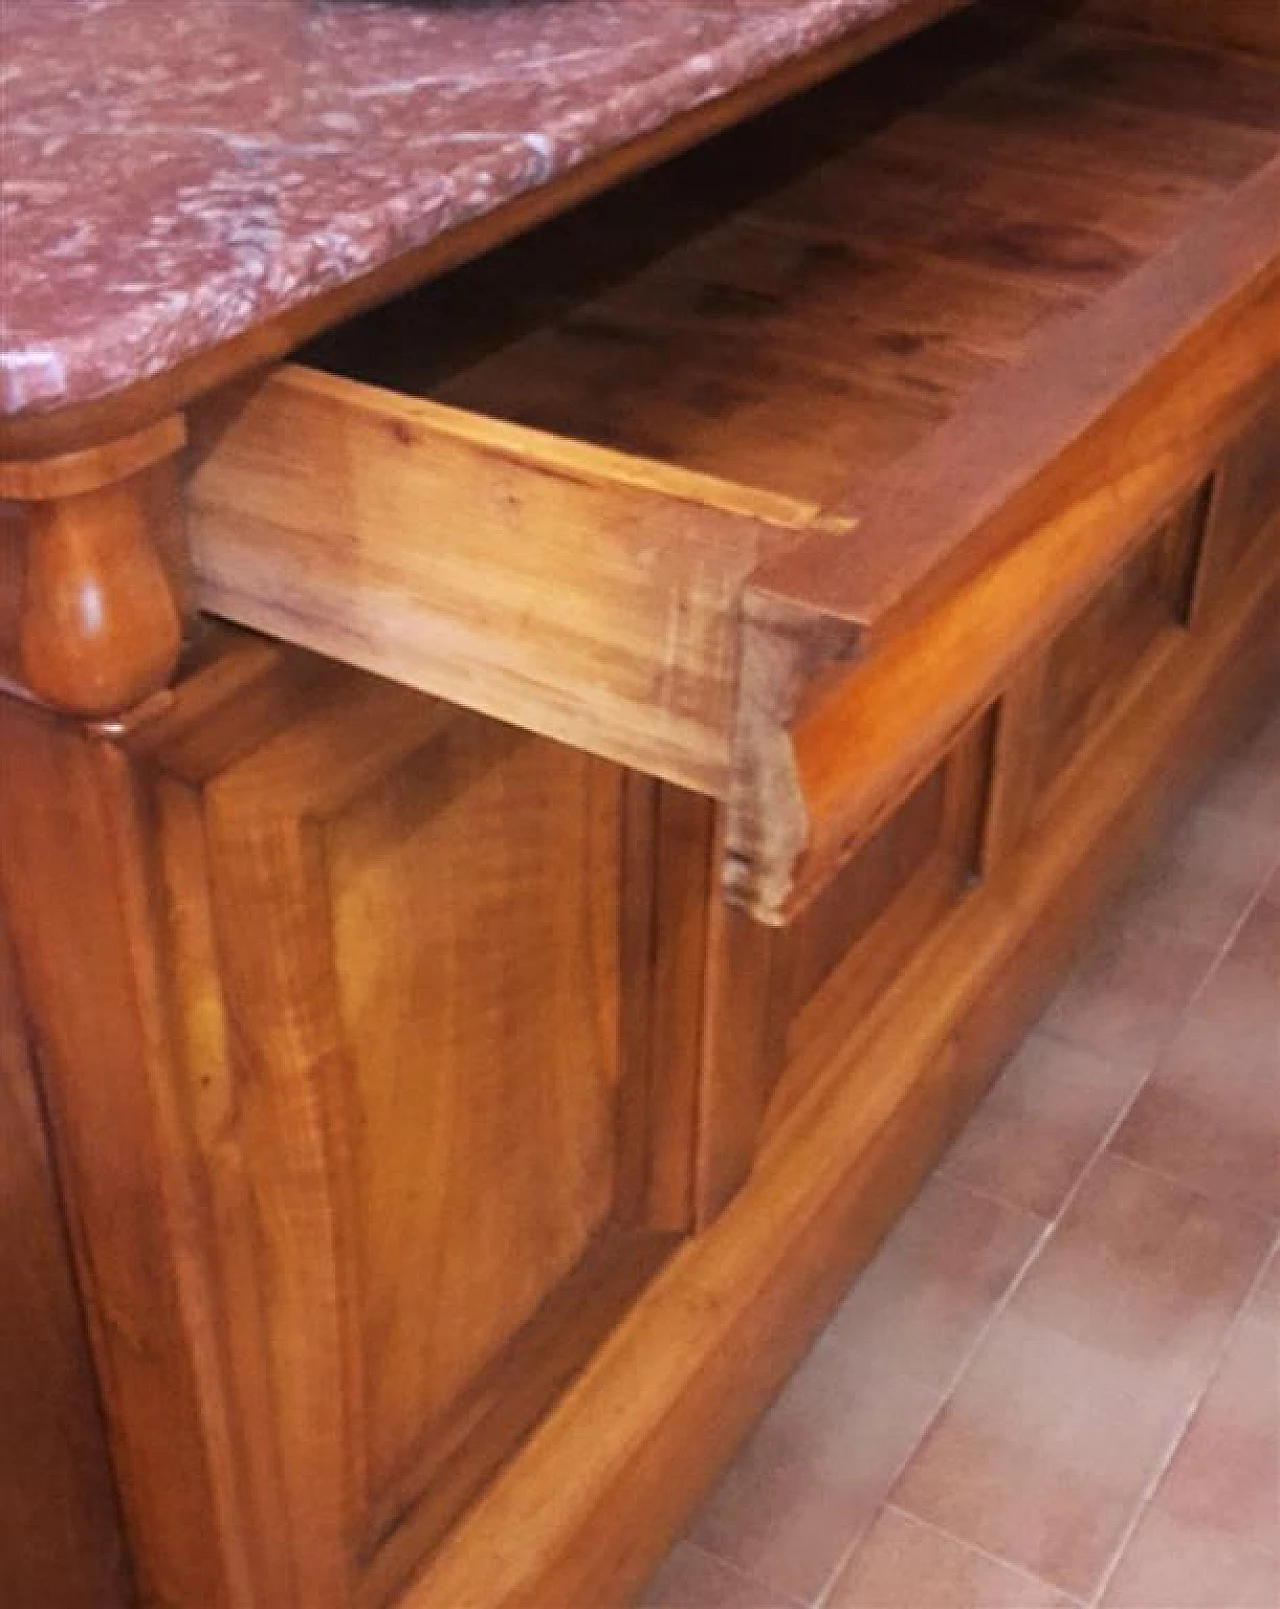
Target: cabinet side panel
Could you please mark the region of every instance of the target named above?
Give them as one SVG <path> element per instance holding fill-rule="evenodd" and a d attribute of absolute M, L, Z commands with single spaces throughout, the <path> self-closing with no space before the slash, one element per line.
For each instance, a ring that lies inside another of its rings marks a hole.
<path fill-rule="evenodd" d="M 620 1071 L 619 1020 L 620 773 L 588 757 L 484 720 L 461 716 L 330 826 L 327 835 L 337 986 L 352 1081 L 367 1453 L 373 1489 L 392 1479 L 421 1438 L 582 1257 L 610 1214 L 615 1188 L 615 1097 Z"/>

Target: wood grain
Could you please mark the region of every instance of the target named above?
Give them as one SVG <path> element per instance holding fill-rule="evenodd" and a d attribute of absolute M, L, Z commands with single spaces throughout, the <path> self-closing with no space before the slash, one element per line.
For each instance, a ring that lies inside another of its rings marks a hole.
<path fill-rule="evenodd" d="M 84 716 L 111 715 L 128 708 L 162 687 L 176 666 L 182 638 L 182 620 L 157 539 L 146 518 L 154 507 L 142 476 L 92 492 L 26 507 L 23 600 L 18 632 L 18 659 L 22 680 L 33 694 L 55 707 Z"/>
<path fill-rule="evenodd" d="M 1086 12 L 1106 22 L 1136 28 L 1158 35 L 1235 48 L 1280 58 L 1280 20 L 1272 0 L 1186 0 L 1087 0 Z"/>
<path fill-rule="evenodd" d="M 462 1609 L 529 1609 L 548 1603 L 622 1604 L 643 1579 L 762 1406 L 776 1390 L 875 1243 L 962 1120 L 1002 1054 L 1031 1022 L 1092 914 L 1137 845 L 1280 673 L 1280 571 L 1276 553 L 1256 551 L 1222 612 L 1177 668 L 1154 681 L 1114 726 L 1093 768 L 1060 797 L 1037 837 L 973 894 L 881 1002 L 871 1034 L 833 1062 L 771 1139 L 748 1185 L 706 1233 L 682 1248 L 530 1443 L 478 1503 L 404 1596 L 404 1609 L 447 1603 Z M 493 1537 L 520 1537 L 520 1547 L 494 1553 Z"/>
<path fill-rule="evenodd" d="M 707 857 L 694 821 L 659 878 L 655 786 L 594 758 L 336 664 L 234 633 L 219 633 L 173 696 L 126 721 L 120 740 L 149 815 L 176 1037 L 174 1081 L 190 1185 L 204 1206 L 191 1251 L 213 1319 L 211 1344 L 224 1363 L 237 1486 L 251 1510 L 245 1544 L 261 1548 L 251 1589 L 267 1607 L 385 1603 L 517 1446 L 665 1260 L 691 1215 L 697 1042 L 670 1064 L 655 1065 L 653 1023 L 670 1020 L 666 1045 L 696 1013 L 699 986 L 669 970 L 701 942 L 701 928 L 659 938 L 654 924 L 673 907 L 677 869 Z M 665 1019 L 652 995 L 662 977 Z"/>
<path fill-rule="evenodd" d="M 0 792 L 0 882 L 36 1043 L 110 1443 L 143 1601 L 226 1609 L 248 1602 L 250 1531 L 234 1505 L 231 1447 L 235 1421 L 221 1395 L 221 1370 L 207 1325 L 193 1227 L 199 1216 L 173 1103 L 171 1051 L 152 906 L 153 889 L 132 782 L 120 756 L 107 745 L 5 697 L 0 707 L 7 780 Z"/>
<path fill-rule="evenodd" d="M 1280 394 L 1265 403 L 1257 418 L 1229 452 L 1214 483 L 1192 610 L 1197 618 L 1202 610 L 1212 609 L 1230 585 L 1231 577 L 1251 545 L 1265 538 L 1280 507 Z"/>
<path fill-rule="evenodd" d="M 651 232 L 605 205 L 513 255 L 502 270 L 522 285 L 485 343 L 486 296 L 448 287 L 372 319 L 321 357 L 339 370 L 367 368 L 414 395 L 298 372 L 269 381 L 226 431 L 212 418 L 194 488 L 199 559 L 208 603 L 235 617 L 728 801 L 727 885 L 759 919 L 778 923 L 820 890 L 1036 638 L 1086 595 L 1209 466 L 1243 419 L 1276 359 L 1280 130 L 1267 109 L 1272 67 L 1096 28 L 993 28 L 984 16 L 949 33 L 955 53 L 926 38 L 851 86 L 819 94 L 742 139 L 766 165 L 763 181 L 733 185 L 722 154 L 689 171 L 727 184 L 727 211 L 700 199 L 663 212 L 670 184 L 635 193 L 654 209 Z M 952 616 L 955 665 L 929 612 L 1023 542 L 1003 578 L 1004 615 Z M 917 634 L 887 658 L 912 683 L 867 704 L 881 671 L 855 671 L 858 698 L 835 695 L 847 661 L 912 628 Z M 287 456 L 302 443 L 336 467 L 303 496 Z M 1072 578 L 1042 608 L 1035 568 L 1060 556 Z M 878 706 L 890 771 L 870 760 L 863 724 Z M 425 500 L 445 511 L 429 546 L 416 530 Z M 502 510 L 473 489 L 479 471 L 504 489 Z M 901 695 L 907 729 L 903 743 L 889 715 Z"/>
<path fill-rule="evenodd" d="M 745 785 L 732 798 L 728 837 L 732 886 L 764 919 L 778 921 L 810 898 L 954 732 L 1056 625 L 1198 484 L 1256 408 L 1280 358 L 1280 173 L 1277 160 L 1218 215 L 1223 227 L 1207 247 L 1193 236 L 1086 315 L 883 480 L 851 543 L 809 538 L 757 572 L 746 601 L 750 620 L 743 679 L 756 701 L 740 737 Z M 842 671 L 852 635 L 864 663 Z M 819 647 L 825 631 L 837 647 L 824 670 Z"/>
<path fill-rule="evenodd" d="M 549 437 L 298 368 L 270 377 L 227 418 L 217 413 L 194 431 L 204 459 L 190 483 L 190 531 L 201 602 L 215 613 L 694 789 L 713 793 L 724 787 L 734 679 L 732 619 L 739 590 L 762 552 L 817 516 L 813 507 Z"/>
<path fill-rule="evenodd" d="M 7 931 L 0 925 L 0 1291 L 0 1426 L 0 1578 L 12 1609 L 129 1609 L 133 1591 L 115 1487 L 74 1273 Z"/>
<path fill-rule="evenodd" d="M 182 543 L 167 460 L 91 487 L 79 461 L 20 467 L 26 505 L 0 573 L 0 663 L 23 692 L 24 629 L 41 618 L 49 664 L 76 672 L 75 710 L 111 716 L 89 727 L 8 695 L 0 703 L 0 880 L 141 1600 L 191 1609 L 523 1609 L 620 1603 L 685 1519 L 1046 995 L 1135 844 L 1280 675 L 1280 486 L 1274 473 L 1280 352 L 1280 139 L 1263 55 L 1069 21 L 1049 4 L 1012 22 L 988 6 L 650 183 L 316 354 L 339 372 L 287 368 L 202 403 L 187 464 L 199 601 L 289 641 L 207 623 L 177 649 L 155 586 L 184 618 Z M 154 663 L 85 700 L 86 671 L 51 624 L 100 599 Z M 236 346 L 201 374 L 231 373 L 251 349 Z M 196 382 L 171 375 L 137 407 Z M 753 915 L 719 898 L 721 869 Z"/>

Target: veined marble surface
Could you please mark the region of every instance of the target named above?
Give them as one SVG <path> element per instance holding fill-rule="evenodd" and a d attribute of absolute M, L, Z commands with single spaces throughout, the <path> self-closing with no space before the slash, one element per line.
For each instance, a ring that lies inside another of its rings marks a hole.
<path fill-rule="evenodd" d="M 45 411 L 94 399 L 164 370 L 389 259 L 793 58 L 902 8 L 909 0 L 0 0 L 0 416 Z"/>

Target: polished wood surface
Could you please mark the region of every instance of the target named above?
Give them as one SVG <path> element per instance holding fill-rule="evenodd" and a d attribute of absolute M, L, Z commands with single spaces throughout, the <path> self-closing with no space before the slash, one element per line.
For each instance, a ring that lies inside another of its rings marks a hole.
<path fill-rule="evenodd" d="M 195 428 L 198 464 L 189 486 L 190 536 L 200 598 L 205 607 L 238 622 L 706 793 L 722 791 L 729 768 L 735 645 L 731 622 L 745 580 L 765 552 L 819 517 L 814 506 L 298 368 L 286 368 L 247 395 L 216 403 Z"/>
<path fill-rule="evenodd" d="M 0 1428 L 0 1571 L 5 1602 L 15 1609 L 131 1609 L 134 1602 L 129 1566 L 80 1302 L 56 1181 L 8 935 L 0 925 Z"/>
<path fill-rule="evenodd" d="M 1279 160 L 1241 193 L 1221 242 L 1224 263 L 1237 243 L 1246 290 L 1224 306 L 1165 362 L 1150 349 L 1151 370 L 1134 369 L 1135 388 L 1095 386 L 1095 363 L 1113 385 L 1110 363 L 1123 349 L 1107 339 L 1116 307 L 1084 347 L 1053 343 L 1062 363 L 1023 367 L 1008 390 L 940 434 L 880 487 L 857 534 L 881 538 L 871 552 L 897 554 L 903 569 L 875 560 L 895 590 L 912 572 L 915 539 L 934 549 L 942 532 L 951 537 L 921 587 L 863 642 L 864 665 L 841 676 L 812 663 L 819 630 L 859 610 L 851 596 L 863 586 L 845 548 L 801 546 L 757 574 L 748 601 L 747 665 L 758 654 L 767 688 L 753 735 L 778 775 L 736 798 L 729 839 L 741 888 L 759 913 L 781 918 L 823 886 L 864 823 L 917 774 L 936 736 L 954 727 L 1064 609 L 1095 587 L 1164 514 L 1205 477 L 1259 401 L 1280 359 Z M 1066 439 L 1024 454 L 1025 436 L 1052 425 L 1053 407 L 1037 406 L 1043 394 L 1062 399 L 1073 413 L 1087 399 Z M 930 613 L 925 600 L 952 575 L 951 596 Z M 1164 258 L 1158 279 L 1185 266 L 1178 251 Z M 985 557 L 988 562 L 966 586 L 954 583 Z M 794 818 L 787 822 L 776 801 L 789 799 Z"/>
<path fill-rule="evenodd" d="M 1191 0 L 1085 0 L 1085 10 L 1106 21 L 1141 28 L 1154 34 L 1260 52 L 1280 57 L 1280 19 L 1272 0 L 1216 0 L 1210 5 Z"/>
<path fill-rule="evenodd" d="M 91 1213 L 91 1255 L 116 1281 L 143 1280 L 149 1294 L 116 1297 L 143 1313 L 169 1295 L 185 1328 L 180 1355 L 210 1422 L 176 1439 L 175 1454 L 203 1448 L 232 1534 L 178 1549 L 188 1572 L 211 1546 L 244 1574 L 218 1582 L 165 1579 L 162 1602 L 272 1606 L 385 1602 L 586 1359 L 688 1226 L 693 1190 L 677 1146 L 689 1134 L 696 1065 L 651 1067 L 654 969 L 669 939 L 653 928 L 672 897 L 655 884 L 653 785 L 591 757 L 293 650 L 234 635 L 207 642 L 176 693 L 123 721 L 110 746 L 53 730 L 38 713 L 12 710 L 6 739 L 28 769 L 42 747 L 67 766 L 108 765 L 132 852 L 111 879 L 138 925 L 116 965 L 148 961 L 152 1096 L 164 1118 L 176 1210 L 148 1223 L 155 1259 L 140 1264 L 129 1218 Z M 142 1531 L 180 1525 L 161 1505 L 196 1497 L 194 1471 L 173 1476 L 169 1492 L 146 1466 L 124 1470 L 128 1496 L 151 1509 Z M 24 914 L 27 940 L 51 956 L 71 946 L 70 913 L 47 899 Z M 43 992 L 38 1009 L 63 1038 L 77 1026 L 67 991 Z M 121 1381 L 120 1431 L 148 1445 L 144 1418 Z M 21 797 L 5 797 L 9 831 L 38 849 Z M 685 980 L 666 968 L 664 1012 L 681 1014 Z M 122 1183 L 146 1203 L 145 1157 L 133 1156 Z M 100 1336 L 100 1366 L 126 1367 L 114 1329 Z M 179 1420 L 157 1373 L 147 1408 Z M 97 964 L 85 970 L 86 1023 L 104 978 Z M 55 1096 L 91 1116 L 60 1077 Z"/>
<path fill-rule="evenodd" d="M 19 962 L 107 1426 L 141 1601 L 216 1609 L 247 1601 L 244 1527 L 228 1502 L 227 1471 L 237 1430 L 222 1395 L 210 1324 L 190 1255 L 191 1227 L 201 1212 L 168 1076 L 170 1047 L 140 801 L 120 752 L 111 743 L 7 696 L 0 701 L 0 745 L 6 758 L 0 793 L 0 889 Z"/>
<path fill-rule="evenodd" d="M 172 428 L 82 457 L 9 466 L 0 567 L 0 988 L 4 1173 L 35 1203 L 31 1241 L 0 1241 L 22 1295 L 14 1339 L 0 1326 L 1 1397 L 45 1367 L 61 1382 L 25 1440 L 49 1517 L 84 1493 L 67 1572 L 55 1575 L 39 1520 L 0 1535 L 0 1569 L 41 1609 L 80 1583 L 113 1609 L 117 1498 L 140 1602 L 181 1609 L 608 1609 L 640 1583 L 1037 1011 L 1132 852 L 1280 678 L 1280 69 L 1233 30 L 1174 25 L 1195 8 L 1045 5 L 985 5 L 781 114 L 640 182 L 278 369 L 206 398 Z"/>

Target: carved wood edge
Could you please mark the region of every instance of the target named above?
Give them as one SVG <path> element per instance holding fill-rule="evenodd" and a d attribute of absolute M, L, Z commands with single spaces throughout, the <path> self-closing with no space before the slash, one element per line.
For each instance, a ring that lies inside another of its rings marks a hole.
<path fill-rule="evenodd" d="M 19 691 L 60 713 L 97 720 L 121 714 L 165 687 L 176 668 L 183 641 L 182 573 L 185 563 L 175 466 L 187 439 L 184 419 L 174 416 L 100 447 L 29 462 L 0 464 L 0 496 L 18 503 L 22 511 L 22 583 L 14 647 Z"/>

